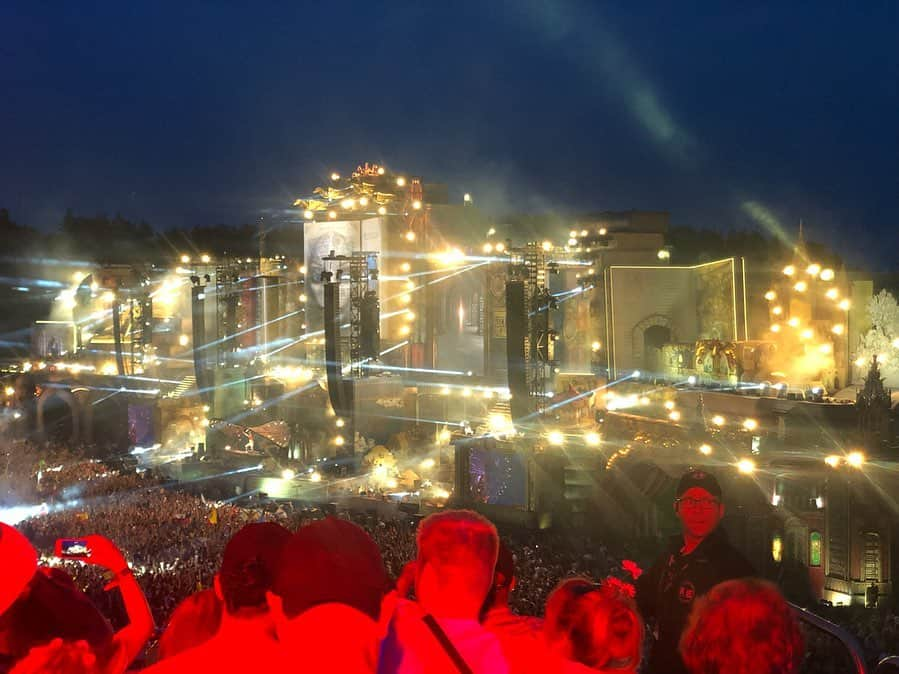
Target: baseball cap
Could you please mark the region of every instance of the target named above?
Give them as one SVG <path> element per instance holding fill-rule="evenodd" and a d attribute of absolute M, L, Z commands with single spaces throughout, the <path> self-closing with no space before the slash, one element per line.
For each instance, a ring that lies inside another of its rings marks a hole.
<path fill-rule="evenodd" d="M 0 523 L 0 560 L 2 560 L 3 572 L 0 582 L 0 614 L 4 613 L 15 601 L 31 580 L 37 569 L 37 555 L 32 545 L 22 534 L 12 527 L 6 524 Z"/>
<path fill-rule="evenodd" d="M 341 603 L 351 606 L 377 620 L 379 615 L 381 601 L 388 588 L 388 580 L 379 548 L 363 528 L 347 521 L 330 516 L 300 528 L 287 543 L 281 556 L 272 592 L 282 598 L 285 615 L 292 618 L 317 605 L 328 603 Z"/>
<path fill-rule="evenodd" d="M 695 469 L 687 472 L 679 480 L 676 491 L 676 496 L 679 497 L 691 488 L 696 487 L 702 488 L 717 498 L 720 498 L 722 494 L 721 488 L 716 478 L 711 474 L 702 470 Z"/>
<path fill-rule="evenodd" d="M 265 592 L 271 589 L 280 556 L 291 535 L 289 530 L 274 522 L 249 523 L 234 534 L 225 547 L 219 574 L 219 581 L 227 610 L 232 613 L 242 608 L 262 607 L 266 605 Z"/>

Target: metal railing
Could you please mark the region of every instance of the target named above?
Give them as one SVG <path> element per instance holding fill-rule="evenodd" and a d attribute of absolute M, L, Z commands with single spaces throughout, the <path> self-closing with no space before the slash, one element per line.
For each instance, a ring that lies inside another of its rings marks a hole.
<path fill-rule="evenodd" d="M 879 661 L 874 671 L 874 674 L 887 674 L 890 672 L 899 672 L 899 656 L 887 656 Z"/>

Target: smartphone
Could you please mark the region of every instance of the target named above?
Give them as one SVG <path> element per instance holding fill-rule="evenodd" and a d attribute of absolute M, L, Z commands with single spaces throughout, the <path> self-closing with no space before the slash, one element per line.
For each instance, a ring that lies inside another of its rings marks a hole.
<path fill-rule="evenodd" d="M 85 539 L 66 538 L 56 540 L 55 551 L 56 556 L 63 558 L 76 559 L 90 557 L 91 551 Z"/>

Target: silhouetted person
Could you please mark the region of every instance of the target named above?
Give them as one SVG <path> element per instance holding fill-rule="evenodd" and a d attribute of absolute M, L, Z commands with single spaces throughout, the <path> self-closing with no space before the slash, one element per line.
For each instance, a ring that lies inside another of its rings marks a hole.
<path fill-rule="evenodd" d="M 682 525 L 682 533 L 671 538 L 667 549 L 651 568 L 637 580 L 637 602 L 645 621 L 653 626 L 656 638 L 651 649 L 648 671 L 653 674 L 681 674 L 686 671 L 678 651 L 678 644 L 694 601 L 721 581 L 755 575 L 754 568 L 727 540 L 719 524 L 725 513 L 720 485 L 713 475 L 701 470 L 692 470 L 683 475 L 677 486 L 674 508 Z"/>
<path fill-rule="evenodd" d="M 607 579 L 601 583 L 595 583 L 585 578 L 569 578 L 560 583 L 547 600 L 544 624 L 544 633 L 549 647 L 560 657 L 593 670 L 613 670 L 623 674 L 636 672 L 640 663 L 644 628 L 633 600 L 623 589 L 624 584 L 616 579 Z M 583 668 L 569 665 L 556 671 L 574 672 Z"/>
<path fill-rule="evenodd" d="M 804 657 L 804 639 L 796 618 L 790 607 L 773 584 L 763 580 L 749 578 L 728 581 L 715 586 L 696 602 L 690 615 L 688 625 L 680 641 L 680 649 L 689 674 L 794 674 L 799 671 Z"/>
<path fill-rule="evenodd" d="M 271 589 L 280 555 L 291 536 L 289 531 L 275 522 L 248 523 L 231 538 L 225 548 L 220 569 L 214 580 L 215 592 L 224 605 L 220 627 L 212 638 L 175 656 L 163 660 L 146 671 L 153 674 L 165 674 L 179 672 L 223 674 L 229 672 L 242 673 L 255 670 L 271 671 L 279 656 L 273 623 L 266 600 L 266 593 Z"/>
<path fill-rule="evenodd" d="M 492 584 L 498 551 L 498 536 L 494 525 L 477 513 L 465 509 L 429 515 L 420 525 L 417 537 L 418 554 L 413 568 L 416 603 L 396 596 L 386 635 L 381 645 L 378 673 L 471 673 L 507 674 L 509 668 L 498 639 L 480 624 L 479 615 Z M 409 589 L 399 583 L 400 595 Z"/>
<path fill-rule="evenodd" d="M 362 527 L 331 516 L 300 528 L 287 544 L 281 557 L 274 584 L 268 597 L 280 644 L 283 671 L 336 672 L 375 672 L 379 635 L 378 622 L 382 601 L 388 589 L 388 579 L 378 547 Z"/>

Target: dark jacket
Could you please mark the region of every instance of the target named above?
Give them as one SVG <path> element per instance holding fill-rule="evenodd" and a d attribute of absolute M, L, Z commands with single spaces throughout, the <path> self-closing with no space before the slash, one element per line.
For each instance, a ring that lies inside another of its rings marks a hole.
<path fill-rule="evenodd" d="M 672 537 L 665 552 L 637 582 L 637 603 L 644 619 L 657 632 L 657 640 L 653 643 L 647 671 L 651 674 L 684 674 L 686 670 L 678 652 L 679 641 L 695 599 L 706 593 L 714 586 L 723 581 L 756 575 L 755 568 L 730 544 L 720 527 L 707 537 L 688 555 L 680 554 L 684 538 L 680 535 Z"/>

